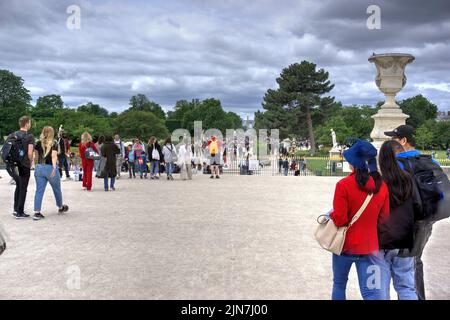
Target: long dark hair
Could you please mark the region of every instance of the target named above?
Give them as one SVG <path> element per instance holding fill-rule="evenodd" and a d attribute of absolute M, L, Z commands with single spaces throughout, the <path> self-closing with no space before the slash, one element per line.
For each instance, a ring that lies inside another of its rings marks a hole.
<path fill-rule="evenodd" d="M 355 178 L 358 186 L 360 190 L 370 194 L 374 194 L 378 193 L 381 187 L 383 181 L 381 176 L 379 172 L 378 171 L 372 172 L 369 173 L 368 169 L 356 169 L 356 173 Z M 371 176 L 374 181 L 375 185 L 374 186 L 368 185 L 367 184 L 367 183 Z"/>
<path fill-rule="evenodd" d="M 379 161 L 383 179 L 387 185 L 389 190 L 391 206 L 397 207 L 404 203 L 407 199 L 411 197 L 413 193 L 413 182 L 411 176 L 406 172 L 400 168 L 396 158 L 396 151 L 403 151 L 401 144 L 394 140 L 389 140 L 384 142 L 380 150 Z"/>

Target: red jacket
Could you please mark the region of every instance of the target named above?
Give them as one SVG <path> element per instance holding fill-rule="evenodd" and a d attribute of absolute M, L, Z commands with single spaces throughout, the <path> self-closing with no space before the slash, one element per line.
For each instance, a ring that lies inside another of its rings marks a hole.
<path fill-rule="evenodd" d="M 388 189 L 385 183 L 383 182 L 379 192 L 373 196 L 367 207 L 360 217 L 347 231 L 343 252 L 350 254 L 369 254 L 379 251 L 379 244 L 377 231 L 378 223 L 385 223 L 389 217 L 389 196 Z M 337 183 L 333 203 L 333 210 L 331 217 L 337 227 L 341 227 L 347 225 L 362 205 L 367 195 L 367 194 L 359 189 L 355 177 L 355 172 Z M 374 185 L 374 180 L 370 177 L 367 183 Z"/>
<path fill-rule="evenodd" d="M 82 163 L 93 161 L 92 159 L 86 159 L 85 156 L 85 152 L 89 145 L 95 152 L 99 153 L 99 152 L 96 147 L 94 143 L 92 142 L 90 142 L 86 145 L 82 145 L 84 144 L 80 142 L 79 145 L 79 155 L 82 161 Z"/>

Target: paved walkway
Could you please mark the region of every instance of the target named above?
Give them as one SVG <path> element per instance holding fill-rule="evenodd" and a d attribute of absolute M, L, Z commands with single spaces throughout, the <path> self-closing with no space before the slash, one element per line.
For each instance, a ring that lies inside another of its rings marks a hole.
<path fill-rule="evenodd" d="M 16 221 L 11 214 L 12 186 L 8 185 L 7 173 L 0 172 L 3 177 L 0 181 L 0 221 L 9 234 L 8 249 L 0 259 L 0 299 L 94 299 L 309 299 L 329 299 L 331 287 L 331 256 L 317 246 L 312 236 L 316 215 L 329 211 L 335 184 L 340 178 L 303 177 L 225 176 L 221 179 L 212 181 L 206 176 L 197 174 L 192 182 L 182 181 L 118 180 L 116 192 L 104 193 L 101 180 L 95 180 L 94 192 L 89 193 L 82 191 L 79 182 L 62 182 L 65 201 L 70 207 L 70 212 L 63 216 L 57 216 L 51 189 L 46 190 L 44 212 L 47 217 L 44 221 Z M 425 254 L 425 267 L 428 296 L 433 299 L 450 299 L 450 221 L 438 223 Z M 349 299 L 360 299 L 355 273 L 353 268 L 348 291 Z M 26 209 L 31 212 L 35 186 L 32 177 Z"/>

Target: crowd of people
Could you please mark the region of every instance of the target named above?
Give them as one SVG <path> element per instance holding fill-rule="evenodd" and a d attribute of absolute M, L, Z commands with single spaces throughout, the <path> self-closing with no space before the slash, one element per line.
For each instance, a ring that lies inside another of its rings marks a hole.
<path fill-rule="evenodd" d="M 432 233 L 434 223 L 450 216 L 448 178 L 442 171 L 438 162 L 429 156 L 422 155 L 415 148 L 414 129 L 407 125 L 403 125 L 385 134 L 393 138 L 383 143 L 379 152 L 367 141 L 357 140 L 343 154 L 353 173 L 337 182 L 332 208 L 328 216 L 338 228 L 349 225 L 341 254 L 332 254 L 333 283 L 332 299 L 345 299 L 348 276 L 352 265 L 356 264 L 361 294 L 364 299 L 390 299 L 390 285 L 392 281 L 399 299 L 410 300 L 425 300 L 425 291 L 422 254 Z M 116 190 L 116 182 L 126 171 L 129 179 L 142 178 L 159 179 L 165 171 L 167 180 L 172 181 L 176 163 L 179 168 L 183 180 L 192 179 L 193 159 L 193 145 L 190 138 L 184 138 L 177 149 L 168 137 L 161 146 L 155 137 L 150 137 L 146 146 L 137 138 L 127 145 L 121 140 L 119 135 L 100 137 L 95 144 L 91 135 L 86 131 L 81 137 L 78 149 L 82 170 L 82 187 L 91 192 L 94 169 L 97 177 L 104 179 L 104 191 Z M 48 126 L 44 127 L 37 142 L 30 132 L 31 118 L 24 116 L 19 119 L 20 129 L 9 136 L 7 171 L 15 182 L 14 204 L 13 215 L 17 220 L 31 217 L 24 211 L 32 164 L 35 164 L 36 191 L 34 198 L 34 221 L 46 218 L 42 213 L 43 196 L 48 183 L 52 189 L 58 214 L 68 213 L 69 207 L 64 203 L 61 187 L 61 177 L 64 169 L 66 177 L 70 177 L 68 159 L 73 159 L 67 139 L 61 128 L 56 139 L 54 129 Z M 209 149 L 211 179 L 220 179 L 220 152 L 221 144 L 215 136 L 204 145 Z M 378 285 L 370 285 L 371 269 L 375 266 L 380 270 Z M 288 168 L 286 155 L 280 157 L 280 165 L 285 175 Z M 306 161 L 299 163 L 300 170 L 304 170 Z M 355 215 L 358 219 L 353 223 Z"/>
<path fill-rule="evenodd" d="M 434 223 L 450 216 L 448 201 L 449 184 L 448 179 L 435 160 L 428 156 L 421 156 L 419 151 L 415 150 L 414 130 L 411 126 L 403 125 L 390 132 L 384 134 L 393 138 L 385 142 L 381 147 L 377 162 L 377 150 L 368 142 L 360 140 L 343 153 L 345 159 L 349 162 L 352 173 L 337 183 L 333 202 L 333 208 L 328 215 L 337 227 L 348 227 L 341 255 L 333 253 L 332 260 L 333 280 L 332 299 L 341 300 L 346 298 L 346 287 L 351 266 L 355 263 L 358 276 L 361 294 L 364 299 L 377 300 L 390 299 L 390 287 L 391 281 L 400 300 L 426 300 L 425 292 L 422 253 L 431 235 Z M 362 213 L 352 225 L 350 222 L 362 207 Z M 378 269 L 378 281 L 373 282 L 371 278 Z M 370 196 L 372 196 L 364 210 L 364 202 Z M 423 176 L 428 176 L 428 180 L 424 181 Z"/>
<path fill-rule="evenodd" d="M 93 184 L 93 174 L 95 170 L 95 177 L 104 179 L 104 191 L 116 191 L 116 179 L 120 179 L 126 171 L 130 179 L 135 179 L 137 174 L 141 179 L 159 180 L 162 173 L 166 172 L 167 180 L 172 181 L 174 172 L 180 173 L 180 180 L 192 180 L 193 168 L 197 167 L 193 155 L 193 145 L 190 138 L 186 137 L 178 144 L 178 151 L 169 136 L 161 146 L 155 136 L 150 137 L 146 146 L 137 137 L 128 146 L 122 141 L 119 135 L 111 136 L 100 136 L 95 144 L 91 135 L 87 131 L 82 134 L 78 148 L 78 156 L 81 161 L 81 166 L 77 160 L 77 155 L 70 150 L 70 144 L 66 135 L 60 126 L 56 138 L 54 129 L 48 126 L 44 127 L 37 141 L 30 132 L 32 121 L 28 116 L 24 116 L 19 119 L 20 129 L 7 137 L 7 148 L 1 149 L 5 154 L 7 171 L 15 185 L 13 216 L 17 219 L 23 219 L 31 217 L 25 211 L 25 204 L 32 167 L 33 167 L 36 185 L 33 220 L 41 220 L 46 217 L 41 213 L 42 208 L 43 196 L 48 183 L 52 189 L 59 214 L 66 213 L 70 209 L 63 201 L 63 196 L 61 188 L 61 178 L 65 172 L 66 180 L 82 180 L 82 186 L 84 190 L 91 191 Z M 218 167 L 220 163 L 219 149 L 220 144 L 216 137 L 211 137 L 206 144 L 211 159 L 209 166 L 211 173 L 210 178 L 220 179 L 220 174 Z M 70 177 L 70 170 L 74 170 L 74 177 Z"/>

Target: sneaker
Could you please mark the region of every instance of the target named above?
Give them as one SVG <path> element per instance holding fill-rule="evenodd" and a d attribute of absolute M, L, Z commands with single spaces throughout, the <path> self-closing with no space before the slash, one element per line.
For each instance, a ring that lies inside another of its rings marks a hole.
<path fill-rule="evenodd" d="M 116 190 L 115 187 L 111 187 L 111 190 L 114 191 Z"/>
<path fill-rule="evenodd" d="M 159 177 L 157 176 L 155 176 L 155 179 L 159 180 Z"/>
<path fill-rule="evenodd" d="M 170 180 L 174 180 L 173 176 L 171 174 L 170 179 Z"/>
<path fill-rule="evenodd" d="M 215 178 L 217 179 L 220 179 L 220 176 L 218 175 L 217 174 Z"/>
<path fill-rule="evenodd" d="M 66 205 L 63 205 L 58 211 L 59 214 L 67 212 L 69 209 L 70 208 Z"/>
<path fill-rule="evenodd" d="M 40 213 L 35 213 L 33 217 L 33 220 L 38 221 L 36 220 L 41 220 L 45 218 L 45 216 L 44 216 L 39 212 Z"/>
<path fill-rule="evenodd" d="M 30 217 L 30 215 L 23 213 L 17 213 L 15 216 L 16 219 L 25 219 Z"/>
<path fill-rule="evenodd" d="M 212 175 L 211 174 L 210 179 L 214 179 L 214 175 Z"/>
<path fill-rule="evenodd" d="M 11 214 L 15 217 L 17 214 L 17 212 L 15 211 Z"/>
<path fill-rule="evenodd" d="M 167 176 L 167 180 L 170 180 L 170 178 L 171 177 Z"/>

